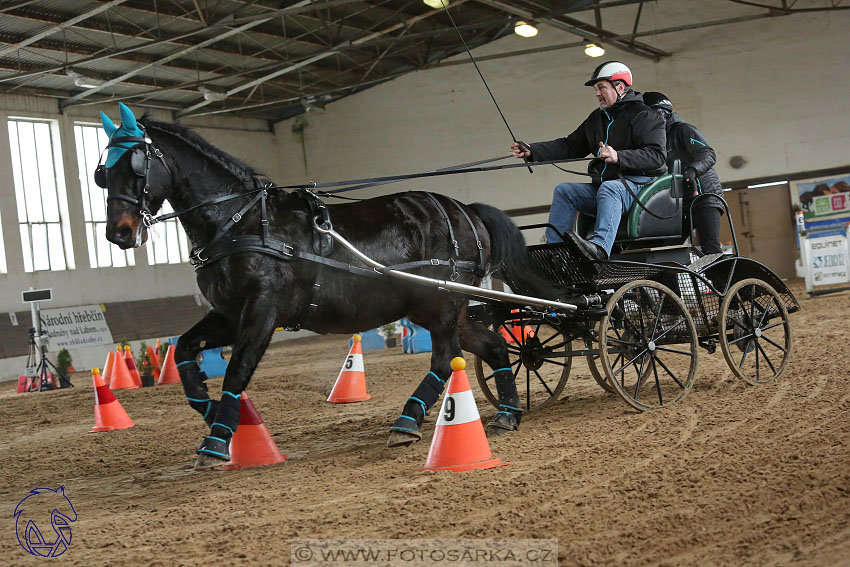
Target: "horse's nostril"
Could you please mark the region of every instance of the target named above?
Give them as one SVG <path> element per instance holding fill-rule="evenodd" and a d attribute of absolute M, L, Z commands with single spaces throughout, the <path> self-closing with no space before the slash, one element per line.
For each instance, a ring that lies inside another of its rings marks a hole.
<path fill-rule="evenodd" d="M 116 240 L 119 242 L 129 242 L 132 237 L 132 228 L 125 226 L 119 229 L 116 233 Z"/>

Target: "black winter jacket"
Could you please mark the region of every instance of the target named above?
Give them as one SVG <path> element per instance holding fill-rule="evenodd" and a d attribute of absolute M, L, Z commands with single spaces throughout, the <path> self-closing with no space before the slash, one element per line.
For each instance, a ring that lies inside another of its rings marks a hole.
<path fill-rule="evenodd" d="M 666 143 L 664 123 L 660 115 L 644 104 L 642 94 L 630 90 L 622 99 L 607 109 L 598 108 L 569 136 L 549 141 L 530 144 L 532 154 L 531 161 L 540 161 L 584 157 L 589 154 L 598 155 L 600 150 L 599 143 L 603 142 L 613 147 L 618 153 L 619 165 L 624 176 L 658 176 L 667 172 L 665 153 Z M 592 177 L 592 182 L 598 184 L 605 180 L 618 179 L 616 164 L 607 164 L 602 158 L 590 161 L 588 172 Z"/>
<path fill-rule="evenodd" d="M 701 132 L 694 126 L 684 121 L 675 111 L 666 123 L 667 139 L 667 157 L 669 166 L 672 170 L 673 160 L 678 159 L 681 163 L 681 170 L 684 175 L 689 167 L 694 170 L 697 177 L 695 187 L 690 191 L 686 190 L 685 200 L 686 204 L 693 200 L 693 190 L 700 194 L 710 193 L 722 196 L 723 192 L 719 178 L 713 167 L 716 162 L 716 155 L 714 151 L 708 144 Z M 723 207 L 713 199 L 706 199 L 701 202 L 707 202 L 719 208 Z"/>

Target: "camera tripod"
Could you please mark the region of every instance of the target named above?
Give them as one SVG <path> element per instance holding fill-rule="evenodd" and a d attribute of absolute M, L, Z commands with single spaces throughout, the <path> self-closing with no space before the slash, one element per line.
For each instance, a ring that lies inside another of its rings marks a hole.
<path fill-rule="evenodd" d="M 29 348 L 27 360 L 27 376 L 33 376 L 33 382 L 30 391 L 39 391 L 70 387 L 74 386 L 67 377 L 59 371 L 55 365 L 48 359 L 45 346 L 40 344 L 42 337 L 36 337 L 35 328 L 29 328 Z M 51 373 L 54 377 L 52 384 L 49 379 Z M 36 361 L 40 354 L 40 360 Z"/>

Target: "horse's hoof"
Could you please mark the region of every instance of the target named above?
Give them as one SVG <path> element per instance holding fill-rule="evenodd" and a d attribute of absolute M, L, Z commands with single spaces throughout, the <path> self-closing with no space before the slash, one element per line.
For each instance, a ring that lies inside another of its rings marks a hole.
<path fill-rule="evenodd" d="M 402 446 L 408 446 L 422 439 L 422 435 L 418 431 L 408 430 L 391 430 L 387 442 L 387 446 L 391 448 Z"/>
<path fill-rule="evenodd" d="M 486 427 L 486 432 L 489 437 L 494 437 L 518 430 L 518 422 L 515 416 L 509 412 L 498 412 L 488 423 Z"/>
<path fill-rule="evenodd" d="M 199 471 L 205 471 L 212 470 L 228 461 L 225 459 L 212 455 L 204 453 L 199 453 L 194 465 L 194 470 Z"/>

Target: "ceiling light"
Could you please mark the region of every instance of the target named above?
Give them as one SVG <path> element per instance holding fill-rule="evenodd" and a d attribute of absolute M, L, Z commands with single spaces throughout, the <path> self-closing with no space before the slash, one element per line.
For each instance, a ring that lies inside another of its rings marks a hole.
<path fill-rule="evenodd" d="M 599 57 L 605 54 L 605 50 L 602 47 L 592 43 L 590 43 L 585 45 L 585 54 L 591 57 Z"/>
<path fill-rule="evenodd" d="M 318 114 L 324 113 L 325 108 L 325 104 L 317 97 L 313 96 L 309 96 L 301 100 L 301 103 L 304 108 L 306 112 L 312 112 Z"/>
<path fill-rule="evenodd" d="M 518 35 L 525 37 L 535 37 L 538 33 L 538 29 L 533 25 L 524 21 L 518 21 L 515 25 L 514 32 Z"/>
<path fill-rule="evenodd" d="M 212 89 L 204 85 L 198 87 L 199 92 L 203 94 L 204 100 L 209 101 L 221 101 L 226 99 L 228 95 L 226 92 L 223 92 Z"/>
<path fill-rule="evenodd" d="M 74 79 L 74 84 L 79 87 L 86 88 L 94 88 L 102 85 L 103 81 L 91 78 L 73 69 L 66 69 L 66 75 Z"/>
<path fill-rule="evenodd" d="M 449 0 L 422 0 L 428 6 L 435 9 L 440 9 L 449 6 Z"/>

